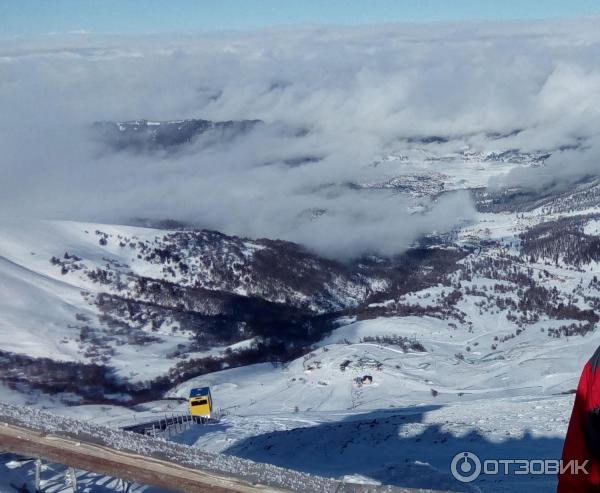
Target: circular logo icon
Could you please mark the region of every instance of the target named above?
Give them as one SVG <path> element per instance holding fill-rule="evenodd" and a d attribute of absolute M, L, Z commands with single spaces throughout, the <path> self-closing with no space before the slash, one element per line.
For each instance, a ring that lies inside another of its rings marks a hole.
<path fill-rule="evenodd" d="M 462 452 L 455 455 L 451 463 L 451 471 L 454 478 L 463 483 L 468 483 L 473 481 L 478 478 L 481 473 L 482 467 L 481 462 L 477 455 L 471 452 Z"/>

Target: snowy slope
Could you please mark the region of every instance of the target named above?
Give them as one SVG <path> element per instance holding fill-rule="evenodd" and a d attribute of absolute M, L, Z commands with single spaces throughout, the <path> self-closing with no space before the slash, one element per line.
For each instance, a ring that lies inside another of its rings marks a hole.
<path fill-rule="evenodd" d="M 355 322 L 338 329 L 322 343 L 320 348 L 282 368 L 266 364 L 228 370 L 199 377 L 179 387 L 171 395 L 185 397 L 191 387 L 206 384 L 213 388 L 220 407 L 229 408 L 237 405 L 235 413 L 292 412 L 297 407 L 302 411 L 368 410 L 419 404 L 462 402 L 475 399 L 514 396 L 549 396 L 567 392 L 575 387 L 580 370 L 595 348 L 600 345 L 600 335 L 596 334 L 566 340 L 549 338 L 542 332 L 531 331 L 528 337 L 510 339 L 504 348 L 495 352 L 474 350 L 462 358 L 456 356 L 468 343 L 493 337 L 497 330 L 495 326 L 472 333 L 448 328 L 447 322 L 435 319 L 409 317 L 405 318 L 388 318 Z M 423 344 L 427 352 L 406 352 L 391 345 L 360 342 L 365 336 L 399 335 L 414 338 Z M 373 384 L 359 386 L 353 380 L 367 374 L 373 376 Z M 432 397 L 432 390 L 438 393 Z"/>
<path fill-rule="evenodd" d="M 210 450 L 221 451 L 314 473 L 357 480 L 355 476 L 386 484 L 470 491 L 500 492 L 534 490 L 553 492 L 557 483 L 553 476 L 519 476 L 483 477 L 468 488 L 456 482 L 450 475 L 450 460 L 458 452 L 471 451 L 483 458 L 508 458 L 559 459 L 573 398 L 559 393 L 574 388 L 582 365 L 600 339 L 595 337 L 562 341 L 533 340 L 528 343 L 514 343 L 494 358 L 474 353 L 466 360 L 457 360 L 454 355 L 463 340 L 448 331 L 440 321 L 411 318 L 356 322 L 338 329 L 311 357 L 298 359 L 285 368 L 274 368 L 268 364 L 222 371 L 193 380 L 175 390 L 174 395 L 186 396 L 190 387 L 210 384 L 217 405 L 225 410 L 226 416 L 213 428 L 193 430 L 177 439 Z M 363 336 L 399 334 L 419 338 L 428 352 L 405 352 L 383 345 L 358 343 Z M 353 379 L 367 373 L 375 377 L 372 385 L 358 385 Z M 342 337 L 347 341 L 341 344 L 327 343 Z M 348 359 L 350 363 L 343 372 L 339 366 Z M 380 371 L 372 367 L 375 361 L 382 364 Z"/>
<path fill-rule="evenodd" d="M 471 250 L 448 275 L 440 276 L 437 284 L 396 291 L 378 291 L 376 297 L 348 307 L 345 316 L 337 319 L 336 327 L 301 357 L 287 363 L 265 363 L 213 372 L 190 380 L 170 390 L 169 396 L 185 398 L 191 387 L 210 385 L 217 406 L 224 415 L 219 423 L 182 434 L 178 440 L 204 448 L 315 473 L 355 481 L 475 491 L 553 491 L 556 479 L 550 476 L 480 478 L 470 489 L 453 481 L 448 463 L 457 452 L 472 451 L 484 457 L 558 459 L 580 370 L 600 343 L 596 328 L 600 286 L 597 281 L 598 260 L 594 249 L 598 220 L 598 208 L 580 208 L 570 215 L 558 206 L 567 200 L 562 196 L 558 204 L 545 204 L 527 211 L 480 212 L 475 220 L 454 233 L 452 242 Z M 0 349 L 12 352 L 74 361 L 88 359 L 78 342 L 81 320 L 103 315 L 93 297 L 104 290 L 121 296 L 137 276 L 188 283 L 179 270 L 171 274 L 165 265 L 139 256 L 140 250 L 120 247 L 120 238 L 134 238 L 160 250 L 162 238 L 173 232 L 141 228 L 61 222 L 3 222 L 0 243 Z M 141 379 L 166 372 L 175 360 L 169 353 L 188 340 L 190 334 L 172 329 L 172 321 L 154 328 L 150 322 L 135 329 L 159 336 L 161 341 L 116 346 L 109 360 L 123 375 Z M 68 408 L 39 394 L 39 404 L 63 415 L 80 416 L 112 426 L 131 423 L 168 410 L 185 410 L 185 404 L 167 400 L 132 409 L 115 406 L 79 406 Z M 109 274 L 121 282 L 99 283 L 84 273 L 110 265 Z M 53 256 L 62 257 L 65 251 L 81 260 L 69 260 L 67 272 L 48 260 Z M 340 292 L 339 300 L 353 292 L 361 294 L 362 285 L 349 283 Z M 231 343 L 233 349 L 250 347 L 255 337 Z M 188 356 L 223 353 L 225 344 Z M 574 243 L 565 243 L 560 233 L 568 227 Z M 357 383 L 365 374 L 374 377 L 371 386 Z M 19 403 L 19 393 L 5 391 L 6 398 Z M 423 276 L 437 267 L 418 267 Z M 232 240 L 226 240 L 224 249 L 234 250 Z M 194 276 L 204 273 L 199 263 Z"/>
<path fill-rule="evenodd" d="M 294 245 L 264 240 L 257 242 L 204 231 L 171 231 L 149 228 L 59 221 L 3 220 L 0 224 L 0 349 L 12 353 L 61 361 L 107 364 L 132 381 L 143 381 L 164 375 L 177 363 L 188 357 L 196 358 L 221 354 L 228 347 L 237 352 L 250 346 L 261 325 L 252 319 L 265 315 L 282 318 L 335 309 L 356 303 L 385 282 L 350 271 L 343 266 L 312 256 Z M 219 329 L 220 317 L 224 315 L 232 327 L 225 333 Z M 273 266 L 272 258 L 280 258 L 281 267 Z"/>
<path fill-rule="evenodd" d="M 280 368 L 266 364 L 214 373 L 193 380 L 175 389 L 173 395 L 185 396 L 192 386 L 211 385 L 217 404 L 229 413 L 214 431 L 199 430 L 180 439 L 204 447 L 334 477 L 352 476 L 406 486 L 466 488 L 453 482 L 449 470 L 451 458 L 458 452 L 471 451 L 484 458 L 559 459 L 580 371 L 600 343 L 598 330 L 564 331 L 566 322 L 582 328 L 580 319 L 567 317 L 588 316 L 597 298 L 597 262 L 574 265 L 565 260 L 539 257 L 527 264 L 518 259 L 522 232 L 540 223 L 561 219 L 538 209 L 530 213 L 480 214 L 478 222 L 459 232 L 457 240 L 467 244 L 479 236 L 500 244 L 483 246 L 463 261 L 465 275 L 449 283 L 374 303 L 371 308 L 391 312 L 404 302 L 431 308 L 446 306 L 446 316 L 389 316 L 368 320 L 346 319 L 308 355 Z M 553 475 L 522 476 L 481 477 L 471 486 L 476 491 L 497 492 L 520 491 L 555 491 L 556 479 Z M 526 305 L 529 288 L 521 286 L 522 279 L 534 280 L 547 298 L 543 307 Z M 376 339 L 420 342 L 425 351 L 403 349 L 397 345 L 372 340 Z M 596 218 L 583 220 L 585 234 L 595 234 Z M 374 376 L 373 385 L 358 385 L 354 379 L 367 374 Z M 575 307 L 564 316 L 553 308 L 555 302 Z M 446 301 L 452 288 L 462 293 L 450 306 Z"/>
<path fill-rule="evenodd" d="M 457 362 L 453 357 L 452 343 L 431 339 L 423 341 L 429 353 L 402 353 L 392 348 L 367 344 L 332 344 L 317 350 L 313 358 L 296 360 L 283 370 L 264 365 L 224 371 L 194 380 L 176 390 L 174 394 L 184 396 L 191 386 L 210 385 L 217 405 L 228 413 L 215 428 L 193 430 L 177 439 L 211 450 L 221 451 L 314 473 L 339 477 L 359 475 L 372 481 L 399 485 L 472 491 L 455 482 L 450 475 L 450 460 L 459 452 L 472 451 L 484 458 L 520 458 L 559 459 L 572 403 L 572 395 L 558 395 L 556 385 L 573 388 L 579 369 L 576 362 L 587 350 L 579 344 L 568 347 L 569 356 L 556 345 L 546 352 L 524 347 L 505 352 L 506 360 L 492 361 L 475 357 L 469 362 Z M 486 492 L 506 492 L 535 487 L 537 491 L 554 491 L 555 477 L 521 477 L 509 475 L 498 478 L 481 478 L 474 486 Z M 415 320 L 387 320 L 355 323 L 340 329 L 338 334 L 350 339 L 374 333 L 419 333 Z M 373 374 L 374 384 L 359 386 L 352 380 L 363 373 Z M 383 363 L 381 371 L 365 368 L 373 359 Z M 338 365 L 349 358 L 353 363 L 342 372 Z M 574 360 L 568 368 L 562 364 Z M 432 396 L 431 388 L 440 393 Z"/>
<path fill-rule="evenodd" d="M 93 234 L 98 225 L 79 223 L 37 221 L 33 222 L 16 221 L 2 223 L 3 232 L 0 241 L 0 349 L 36 357 L 47 357 L 64 361 L 90 361 L 79 340 L 81 322 L 76 317 L 92 318 L 98 317 L 99 311 L 82 296 L 82 292 L 96 293 L 100 288 L 97 284 L 75 272 L 64 275 L 48 261 L 54 256 L 62 256 L 65 252 L 85 258 L 91 269 L 106 264 L 107 256 L 119 262 L 132 261 L 117 248 L 98 249 L 98 238 Z M 186 336 L 164 334 L 163 341 L 143 348 L 121 346 L 110 361 L 123 375 L 130 376 L 133 371 L 139 378 L 148 378 L 165 372 L 171 364 L 165 360 L 165 355 L 174 350 L 177 344 L 188 341 Z M 119 227 L 119 233 L 127 233 L 141 237 L 155 235 L 157 232 L 137 228 Z M 143 265 L 140 270 L 148 274 L 151 267 Z"/>

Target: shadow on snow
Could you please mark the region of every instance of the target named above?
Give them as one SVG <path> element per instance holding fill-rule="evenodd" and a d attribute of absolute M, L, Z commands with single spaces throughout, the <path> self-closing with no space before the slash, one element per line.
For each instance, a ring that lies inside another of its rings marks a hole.
<path fill-rule="evenodd" d="M 515 475 L 513 465 L 509 474 L 483 475 L 468 485 L 453 479 L 450 468 L 451 462 L 456 453 L 473 452 L 483 461 L 489 459 L 560 459 L 563 439 L 548 437 L 534 437 L 528 432 L 518 436 L 507 435 L 501 440 L 492 440 L 465 424 L 466 434 L 457 436 L 438 423 L 424 423 L 425 414 L 443 406 L 419 406 L 402 409 L 381 410 L 350 416 L 341 421 L 323 423 L 316 426 L 273 432 L 248 438 L 227 449 L 226 453 L 260 462 L 264 462 L 313 474 L 337 478 L 360 475 L 382 483 L 406 487 L 445 489 L 453 491 L 481 491 L 486 492 L 531 491 L 550 492 L 556 489 L 556 477 L 552 475 Z"/>

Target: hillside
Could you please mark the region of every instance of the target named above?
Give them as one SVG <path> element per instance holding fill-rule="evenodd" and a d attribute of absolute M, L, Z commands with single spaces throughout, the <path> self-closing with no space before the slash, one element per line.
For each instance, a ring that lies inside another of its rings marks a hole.
<path fill-rule="evenodd" d="M 160 411 L 186 408 L 175 401 L 156 400 L 128 409 L 121 405 L 165 397 L 185 397 L 193 386 L 210 385 L 222 418 L 217 426 L 187 432 L 176 439 L 207 449 L 350 481 L 474 491 L 449 476 L 449 460 L 461 450 L 474 450 L 483 457 L 501 456 L 556 458 L 560 452 L 579 371 L 600 342 L 597 332 L 599 208 L 594 204 L 593 183 L 545 198 L 535 207 L 479 212 L 475 221 L 393 259 L 365 258 L 346 264 L 324 259 L 294 244 L 268 240 L 250 240 L 190 228 L 160 229 L 54 221 L 2 222 L 2 321 L 3 377 L 6 399 L 18 403 L 21 395 L 56 413 L 119 425 Z M 505 476 L 494 479 L 483 477 L 476 484 L 486 491 L 501 492 L 536 486 L 536 491 L 553 491 L 554 478 Z M 371 385 L 360 382 L 365 375 L 373 377 Z"/>

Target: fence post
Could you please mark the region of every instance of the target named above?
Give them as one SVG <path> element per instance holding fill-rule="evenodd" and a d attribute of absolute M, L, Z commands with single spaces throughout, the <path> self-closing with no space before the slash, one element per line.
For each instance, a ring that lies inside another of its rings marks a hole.
<path fill-rule="evenodd" d="M 41 492 L 41 481 L 40 479 L 42 462 L 40 458 L 35 461 L 35 489 L 36 493 Z"/>
<path fill-rule="evenodd" d="M 74 468 L 70 467 L 67 473 L 70 485 L 72 488 L 73 493 L 76 493 L 77 489 L 77 479 L 75 473 Z"/>

